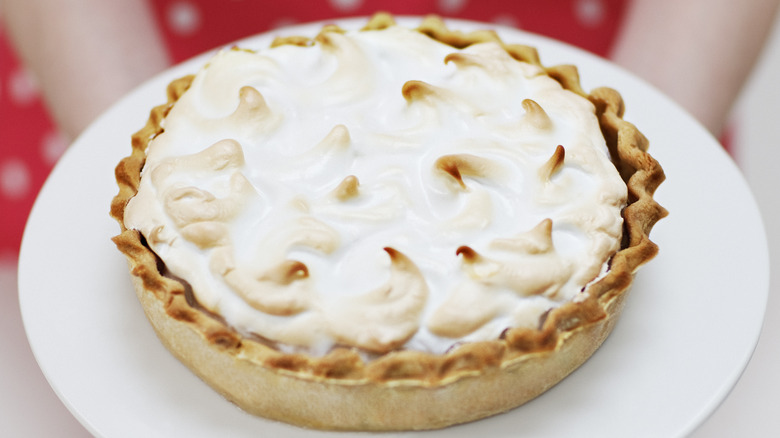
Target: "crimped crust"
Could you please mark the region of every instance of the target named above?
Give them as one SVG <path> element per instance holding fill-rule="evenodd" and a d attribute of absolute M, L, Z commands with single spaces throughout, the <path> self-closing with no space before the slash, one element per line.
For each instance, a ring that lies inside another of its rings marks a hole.
<path fill-rule="evenodd" d="M 547 313 L 537 329 L 507 329 L 500 339 L 464 344 L 442 355 L 411 351 L 395 351 L 366 363 L 356 351 L 340 347 L 321 357 L 283 353 L 256 339 L 244 337 L 198 305 L 186 282 L 166 275 L 165 268 L 138 231 L 125 228 L 123 221 L 125 205 L 137 192 L 148 142 L 162 131 L 161 121 L 192 81 L 193 75 L 173 81 L 168 88 L 168 102 L 153 109 L 145 127 L 132 136 L 132 153 L 116 166 L 116 179 L 120 189 L 111 206 L 111 216 L 119 222 L 122 233 L 112 239 L 127 258 L 140 301 L 157 334 L 170 351 L 212 387 L 250 413 L 307 427 L 348 430 L 381 430 L 432 429 L 482 418 L 519 406 L 550 388 L 588 359 L 607 337 L 619 317 L 636 269 L 656 255 L 658 247 L 649 240 L 649 231 L 667 212 L 653 200 L 653 193 L 665 177 L 660 165 L 647 153 L 648 141 L 632 124 L 622 119 L 624 107 L 620 94 L 604 87 L 587 93 L 581 89 L 577 69 L 572 66 L 542 67 L 564 87 L 593 101 L 613 162 L 628 185 L 628 205 L 623 209 L 624 233 L 622 249 L 613 256 L 608 273 L 588 288 L 589 297 L 581 302 L 569 302 Z M 536 50 L 528 46 L 503 44 L 493 30 L 464 33 L 449 30 L 438 17 L 427 17 L 416 30 L 444 43 L 460 48 L 484 41 L 498 41 L 515 59 L 541 66 Z M 395 23 L 388 14 L 376 14 L 363 29 L 381 29 Z M 311 44 L 311 38 L 289 37 L 275 40 L 273 44 Z M 322 31 L 339 31 L 337 27 L 329 26 Z"/>

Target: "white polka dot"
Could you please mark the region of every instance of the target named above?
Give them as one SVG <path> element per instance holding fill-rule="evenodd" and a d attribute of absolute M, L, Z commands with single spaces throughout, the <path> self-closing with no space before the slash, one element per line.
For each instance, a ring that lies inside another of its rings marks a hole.
<path fill-rule="evenodd" d="M 196 33 L 200 27 L 201 23 L 201 13 L 195 5 L 186 1 L 179 1 L 172 4 L 168 10 L 167 18 L 168 24 L 175 33 L 182 36 L 187 36 Z"/>
<path fill-rule="evenodd" d="M 9 79 L 9 97 L 11 101 L 17 105 L 22 106 L 28 105 L 34 102 L 39 95 L 39 90 L 36 82 L 32 75 L 27 71 L 23 69 L 18 69 L 11 72 Z"/>
<path fill-rule="evenodd" d="M 595 27 L 599 25 L 603 22 L 606 15 L 605 5 L 602 0 L 578 0 L 575 4 L 575 14 L 580 24 L 586 27 Z"/>
<path fill-rule="evenodd" d="M 18 199 L 24 197 L 30 189 L 30 174 L 28 169 L 24 162 L 18 159 L 11 158 L 0 165 L 0 192 L 4 196 L 11 199 Z"/>
<path fill-rule="evenodd" d="M 346 12 L 352 11 L 360 7 L 363 1 L 361 0 L 329 0 L 329 2 L 335 9 L 339 11 Z"/>
<path fill-rule="evenodd" d="M 270 28 L 271 29 L 277 29 L 293 25 L 297 23 L 297 20 L 291 17 L 281 17 L 276 19 L 271 23 Z"/>
<path fill-rule="evenodd" d="M 59 159 L 67 148 L 68 144 L 66 137 L 62 133 L 55 131 L 47 133 L 42 137 L 40 147 L 41 156 L 47 164 L 52 165 Z"/>
<path fill-rule="evenodd" d="M 521 27 L 519 21 L 515 16 L 508 14 L 499 14 L 492 19 L 493 23 L 504 26 L 519 28 Z"/>
<path fill-rule="evenodd" d="M 450 14 L 460 12 L 466 5 L 469 0 L 438 0 L 439 6 L 442 13 Z"/>

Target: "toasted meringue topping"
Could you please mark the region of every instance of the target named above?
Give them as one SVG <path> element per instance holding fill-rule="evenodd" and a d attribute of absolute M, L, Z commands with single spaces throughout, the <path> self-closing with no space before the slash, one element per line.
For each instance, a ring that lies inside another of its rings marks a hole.
<path fill-rule="evenodd" d="M 495 38 L 460 49 L 437 42 L 420 32 L 392 25 L 382 30 L 345 31 L 330 27 L 315 37 L 281 37 L 271 47 L 257 51 L 224 50 L 203 68 L 163 121 L 164 132 L 151 140 L 139 190 L 125 210 L 125 226 L 140 230 L 171 273 L 188 281 L 198 302 L 240 332 L 259 335 L 286 350 L 321 354 L 340 344 L 379 354 L 400 348 L 442 353 L 456 343 L 497 338 L 507 327 L 534 326 L 545 311 L 587 293 L 587 285 L 605 271 L 609 258 L 620 247 L 626 188 L 610 160 L 592 104 L 547 76 L 541 67 L 516 61 Z"/>

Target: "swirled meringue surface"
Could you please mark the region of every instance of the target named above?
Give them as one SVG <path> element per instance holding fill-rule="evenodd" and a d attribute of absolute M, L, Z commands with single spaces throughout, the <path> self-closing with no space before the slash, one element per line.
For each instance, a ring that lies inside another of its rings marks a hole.
<path fill-rule="evenodd" d="M 442 353 L 456 343 L 497 338 L 506 327 L 535 327 L 544 311 L 581 296 L 586 285 L 603 273 L 612 254 L 620 248 L 626 187 L 611 162 L 591 102 L 563 88 L 536 66 L 516 61 L 498 43 L 480 43 L 458 50 L 412 30 L 396 26 L 381 30 L 321 33 L 310 46 L 285 45 L 257 51 L 224 50 L 209 61 L 163 121 L 164 132 L 150 141 L 139 190 L 125 210 L 125 226 L 141 232 L 172 274 L 188 281 L 198 302 L 241 332 L 260 336 L 284 350 L 321 354 L 340 344 L 375 354 L 403 348 Z"/>

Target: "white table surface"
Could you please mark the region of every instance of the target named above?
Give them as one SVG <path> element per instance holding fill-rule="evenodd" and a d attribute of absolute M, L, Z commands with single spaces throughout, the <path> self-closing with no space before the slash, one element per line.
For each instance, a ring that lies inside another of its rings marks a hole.
<path fill-rule="evenodd" d="M 780 25 L 776 25 L 769 45 L 754 75 L 743 94 L 734 116 L 738 129 L 735 133 L 735 141 L 738 146 L 737 162 L 744 171 L 762 211 L 769 241 L 772 275 L 767 313 L 761 337 L 753 357 L 742 377 L 730 395 L 715 412 L 692 436 L 697 438 L 745 436 L 758 437 L 780 436 L 780 417 L 777 410 L 780 405 L 780 376 L 776 368 L 780 361 L 780 298 L 777 293 L 780 270 L 780 229 L 774 225 L 780 222 L 780 200 L 776 192 L 780 184 L 780 175 L 772 164 L 780 161 L 780 126 L 777 122 L 777 116 L 780 112 L 780 88 L 776 87 L 774 78 L 780 69 Z M 16 261 L 13 257 L 0 257 L 0 435 L 11 437 L 81 437 L 90 435 L 68 411 L 45 380 L 33 357 L 25 336 L 18 305 Z"/>

